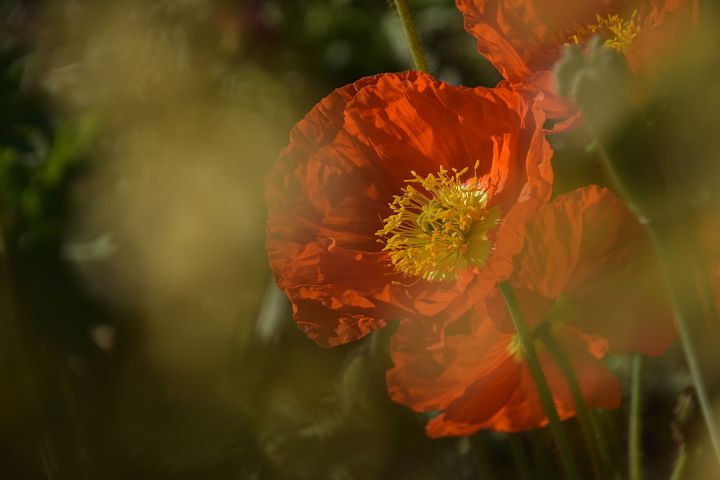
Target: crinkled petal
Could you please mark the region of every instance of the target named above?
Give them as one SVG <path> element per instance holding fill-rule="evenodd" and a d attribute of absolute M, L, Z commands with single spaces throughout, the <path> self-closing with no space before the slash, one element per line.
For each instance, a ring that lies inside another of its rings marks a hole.
<path fill-rule="evenodd" d="M 598 17 L 604 18 L 616 14 L 626 21 L 632 18 L 641 31 L 634 36 L 624 54 L 632 71 L 651 78 L 656 76 L 661 66 L 677 56 L 681 51 L 688 36 L 698 23 L 698 0 L 640 0 L 632 2 L 625 0 L 455 0 L 464 17 L 465 29 L 477 39 L 477 51 L 490 61 L 509 82 L 543 93 L 541 105 L 548 117 L 560 121 L 552 129 L 553 134 L 577 125 L 579 118 L 576 108 L 558 96 L 552 83 L 547 82 L 564 46 L 578 42 L 584 45 L 593 32 L 591 27 L 597 25 Z"/>
<path fill-rule="evenodd" d="M 476 38 L 478 52 L 489 60 L 501 73 L 507 79 L 514 82 L 526 79 L 536 72 L 550 69 L 559 56 L 560 49 L 567 40 L 567 34 L 574 26 L 592 23 L 596 14 L 606 9 L 610 1 L 604 0 L 590 0 L 569 2 L 561 0 L 456 0 L 457 7 L 463 13 L 466 30 Z"/>
<path fill-rule="evenodd" d="M 483 429 L 512 432 L 541 427 L 548 423 L 526 361 L 510 350 L 514 335 L 497 329 L 489 317 L 485 305 L 479 304 L 471 314 L 445 329 L 442 344 L 435 343 L 444 324 L 442 320 L 428 321 L 404 320 L 392 340 L 391 351 L 394 367 L 387 374 L 388 390 L 392 399 L 417 411 L 439 411 L 439 415 L 429 422 L 427 429 L 429 437 L 469 435 Z M 587 404 L 591 407 L 616 408 L 620 401 L 619 382 L 588 347 L 591 343 L 574 329 L 559 330 L 557 339 L 571 362 Z M 566 419 L 575 415 L 576 411 L 565 377 L 548 351 L 540 346 L 538 353 L 561 419 Z"/>
<path fill-rule="evenodd" d="M 321 102 L 292 130 L 291 143 L 282 153 L 268 177 L 267 199 L 269 208 L 267 235 L 268 260 L 280 287 L 287 292 L 294 305 L 295 319 L 305 331 L 321 345 L 330 346 L 355 340 L 395 318 L 410 314 L 435 315 L 466 290 L 479 274 L 478 270 L 462 272 L 454 282 L 431 282 L 397 274 L 375 233 L 390 213 L 389 205 L 415 171 L 420 174 L 437 173 L 441 167 L 462 169 L 480 163 L 479 173 L 492 189 L 494 203 L 500 204 L 505 212 L 493 238 L 497 245 L 491 258 L 499 258 L 506 266 L 497 269 L 489 259 L 485 284 L 509 273 L 510 258 L 522 247 L 523 224 L 550 196 L 552 177 L 550 162 L 552 152 L 541 130 L 543 115 L 530 107 L 526 98 L 514 90 L 453 87 L 418 71 L 369 77 L 336 91 Z"/>
<path fill-rule="evenodd" d="M 676 337 L 671 307 L 647 233 L 619 199 L 606 189 L 590 186 L 559 197 L 545 207 L 533 221 L 528 224 L 526 247 L 518 258 L 518 269 L 513 278 L 513 285 L 518 289 L 527 289 L 552 299 L 568 297 L 573 304 L 573 321 L 585 330 L 607 338 L 614 349 L 658 355 L 664 352 Z"/>
<path fill-rule="evenodd" d="M 467 317 L 457 322 L 455 333 L 445 332 L 443 320 L 423 318 L 404 319 L 392 337 L 390 350 L 394 367 L 387 372 L 388 392 L 393 401 L 408 406 L 417 411 L 432 411 L 445 409 L 454 401 L 480 376 L 488 374 L 493 375 L 495 369 L 507 359 L 507 335 L 500 332 L 488 321 L 474 327 L 469 324 L 475 320 Z M 502 402 L 503 398 L 497 395 L 487 400 Z"/>

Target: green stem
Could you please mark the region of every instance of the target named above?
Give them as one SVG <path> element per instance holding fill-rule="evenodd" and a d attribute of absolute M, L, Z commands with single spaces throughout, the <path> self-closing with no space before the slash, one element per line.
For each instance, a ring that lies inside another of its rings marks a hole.
<path fill-rule="evenodd" d="M 686 466 L 687 462 L 687 454 L 685 444 L 680 445 L 676 460 L 669 480 L 681 480 L 684 476 Z"/>
<path fill-rule="evenodd" d="M 546 454 L 550 449 L 550 445 L 552 441 L 547 430 L 543 429 L 537 429 L 529 432 L 531 448 L 531 454 L 534 476 L 534 480 L 555 480 L 556 476 L 553 471 L 553 467 L 550 456 Z"/>
<path fill-rule="evenodd" d="M 627 67 L 616 53 L 599 45 L 592 45 L 590 54 L 585 59 L 576 48 L 556 67 L 559 91 L 570 93 L 581 111 L 584 120 L 595 137 L 616 188 L 628 205 L 646 225 L 660 261 L 673 305 L 680 338 L 717 461 L 720 462 L 720 432 L 710 400 L 720 392 L 717 382 L 718 342 L 713 331 L 718 316 L 708 301 L 709 296 L 707 263 L 698 258 L 699 244 L 693 219 L 695 210 L 673 177 L 677 159 L 662 147 L 666 144 L 657 140 L 666 133 L 667 99 L 661 98 L 646 102 L 642 108 L 630 107 L 631 76 Z"/>
<path fill-rule="evenodd" d="M 580 476 L 567 438 L 564 431 L 557 411 L 551 391 L 536 352 L 534 340 L 525 321 L 521 310 L 510 285 L 505 282 L 498 285 L 499 292 L 503 296 L 519 339 L 522 350 L 527 361 L 531 374 L 536 385 L 541 402 L 549 421 L 549 427 L 554 439 L 567 477 L 571 480 L 579 480 Z"/>
<path fill-rule="evenodd" d="M 470 438 L 470 443 L 472 447 L 472 452 L 474 455 L 475 464 L 479 480 L 490 480 L 494 477 L 491 465 L 486 451 L 486 447 L 481 436 L 483 433 L 477 433 Z"/>
<path fill-rule="evenodd" d="M 43 368 L 38 363 L 37 348 L 22 329 L 15 302 L 16 297 L 11 278 L 9 254 L 5 240 L 8 236 L 3 224 L 0 229 L 0 360 L 14 366 L 11 379 L 11 389 L 15 395 L 22 397 L 22 401 L 27 403 L 32 414 L 31 423 L 27 427 L 33 430 L 33 446 L 36 450 L 38 464 L 42 466 L 46 479 L 53 480 L 63 476 L 57 460 L 59 448 L 52 434 L 47 410 L 43 404 L 43 393 L 39 372 Z M 0 223 L 7 217 L 3 214 L 0 218 Z"/>
<path fill-rule="evenodd" d="M 624 452 L 620 448 L 621 442 L 621 436 L 618 430 L 615 416 L 609 411 L 598 409 L 592 413 L 597 426 L 602 430 L 603 437 L 612 439 L 608 443 L 608 452 L 611 460 L 611 464 L 614 472 L 618 473 L 621 469 L 620 465 L 624 462 L 625 458 Z"/>
<path fill-rule="evenodd" d="M 717 393 L 718 385 L 712 383 L 712 379 L 717 377 L 717 354 L 713 326 L 717 320 L 708 285 L 707 274 L 697 256 L 698 244 L 690 228 L 672 224 L 651 223 L 648 227 L 665 279 L 673 306 L 682 345 L 686 359 L 717 461 L 720 463 L 720 434 L 719 425 L 713 409 L 710 392 L 711 386 Z"/>
<path fill-rule="evenodd" d="M 642 435 L 642 380 L 643 357 L 639 353 L 633 356 L 632 374 L 630 414 L 628 455 L 629 461 L 629 476 L 630 480 L 643 480 Z"/>
<path fill-rule="evenodd" d="M 610 464 L 608 450 L 599 427 L 596 423 L 588 408 L 581 390 L 578 380 L 567 356 L 548 329 L 543 329 L 542 339 L 564 375 L 574 402 L 588 450 L 595 478 L 600 479 L 605 478 L 601 468 Z M 602 466 L 600 462 L 602 458 Z"/>
<path fill-rule="evenodd" d="M 426 60 L 412 16 L 406 0 L 394 0 L 394 4 L 402 25 L 412 56 L 416 70 L 428 73 L 429 71 Z"/>
<path fill-rule="evenodd" d="M 508 435 L 512 456 L 518 475 L 517 479 L 524 480 L 530 480 L 533 478 L 527 453 L 519 433 Z"/>

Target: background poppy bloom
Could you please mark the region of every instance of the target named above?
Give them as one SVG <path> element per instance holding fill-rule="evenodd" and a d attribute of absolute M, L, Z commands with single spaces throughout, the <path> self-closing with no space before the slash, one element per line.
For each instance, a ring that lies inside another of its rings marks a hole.
<path fill-rule="evenodd" d="M 600 35 L 607 46 L 625 54 L 632 70 L 638 70 L 652 54 L 668 56 L 668 48 L 682 39 L 684 33 L 698 22 L 698 0 L 583 0 L 571 2 L 556 0 L 456 0 L 456 4 L 464 16 L 466 30 L 476 38 L 478 51 L 492 62 L 505 78 L 513 82 L 526 80 L 539 71 L 550 70 L 559 57 L 562 46 L 569 44 L 584 43 L 591 35 Z"/>
<path fill-rule="evenodd" d="M 675 337 L 672 314 L 652 263 L 645 253 L 648 246 L 643 230 L 616 197 L 606 190 L 588 187 L 557 198 L 543 209 L 527 226 L 526 246 L 516 258 L 517 269 L 509 279 L 526 320 L 539 338 L 550 333 L 562 347 L 574 369 L 588 406 L 610 408 L 619 406 L 620 392 L 618 381 L 600 360 L 610 348 L 656 355 L 662 354 Z M 517 431 L 540 427 L 548 423 L 527 365 L 523 356 L 503 299 L 495 292 L 482 301 L 474 303 L 467 313 L 451 323 L 439 317 L 403 320 L 392 340 L 391 353 L 395 367 L 387 373 L 388 389 L 393 400 L 419 411 L 442 411 L 428 425 L 429 436 L 468 435 L 482 429 Z M 576 412 L 566 381 L 548 350 L 540 343 L 538 353 L 561 419 L 573 416 Z M 443 342 L 438 345 L 434 334 L 438 323 L 445 324 Z"/>
<path fill-rule="evenodd" d="M 592 35 L 599 35 L 607 46 L 623 53 L 632 71 L 646 75 L 657 70 L 660 63 L 672 58 L 681 46 L 686 35 L 698 22 L 698 4 L 697 0 L 494 0 L 456 0 L 456 5 L 463 14 L 466 30 L 476 38 L 478 52 L 489 60 L 507 80 L 513 83 L 523 82 L 544 93 L 543 108 L 550 118 L 566 118 L 578 113 L 573 105 L 557 96 L 551 71 L 565 45 L 584 44 Z"/>
<path fill-rule="evenodd" d="M 540 129 L 545 118 L 516 92 L 509 89 L 463 88 L 442 83 L 421 72 L 369 76 L 339 89 L 321 101 L 293 128 L 290 145 L 284 149 L 267 179 L 268 224 L 267 246 L 270 265 L 280 287 L 289 295 L 298 326 L 320 345 L 331 346 L 360 338 L 391 319 L 414 313 L 434 316 L 471 284 L 490 283 L 510 274 L 512 256 L 522 247 L 523 221 L 549 199 L 552 179 L 551 151 Z"/>

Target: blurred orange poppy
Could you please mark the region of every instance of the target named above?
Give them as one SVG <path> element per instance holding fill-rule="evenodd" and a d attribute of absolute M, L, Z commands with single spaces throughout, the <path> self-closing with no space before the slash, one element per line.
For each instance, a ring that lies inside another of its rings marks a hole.
<path fill-rule="evenodd" d="M 672 57 L 682 45 L 682 40 L 698 21 L 698 0 L 456 0 L 456 5 L 463 14 L 466 30 L 476 38 L 478 52 L 489 60 L 510 83 L 524 82 L 545 93 L 549 115 L 559 118 L 576 113 L 574 107 L 556 96 L 551 71 L 565 45 L 584 44 L 592 35 L 599 35 L 605 45 L 624 54 L 632 71 L 647 74 Z"/>
<path fill-rule="evenodd" d="M 332 346 L 361 338 L 390 320 L 411 314 L 435 315 L 471 285 L 476 290 L 510 274 L 512 256 L 522 247 L 524 221 L 549 199 L 552 181 L 551 150 L 541 131 L 544 116 L 519 94 L 508 88 L 491 89 L 455 87 L 418 72 L 371 76 L 339 89 L 321 101 L 292 129 L 290 144 L 282 151 L 267 179 L 267 246 L 269 262 L 278 284 L 291 299 L 295 320 L 303 331 L 320 345 Z"/>
<path fill-rule="evenodd" d="M 539 340 L 546 334 L 552 335 L 568 357 L 589 407 L 615 408 L 620 404 L 619 382 L 601 361 L 609 348 L 655 355 L 662 354 L 675 337 L 671 310 L 652 259 L 646 234 L 618 199 L 608 191 L 597 187 L 587 187 L 556 199 L 545 207 L 528 223 L 525 247 L 516 258 L 516 270 L 509 279 L 526 320 Z M 451 322 L 441 316 L 404 319 L 391 341 L 391 353 L 394 365 L 387 375 L 389 393 L 393 400 L 417 411 L 441 412 L 428 423 L 427 432 L 432 437 L 468 435 L 482 429 L 512 432 L 545 426 L 547 421 L 526 361 L 523 356 L 504 302 L 496 291 L 483 300 L 474 302 L 464 315 Z M 538 343 L 538 354 L 562 420 L 575 415 L 576 409 L 566 381 L 554 358 L 542 343 Z M 437 328 L 444 328 L 442 342 L 437 341 Z"/>
<path fill-rule="evenodd" d="M 456 0 L 456 4 L 464 16 L 466 30 L 476 38 L 478 51 L 492 62 L 505 78 L 513 82 L 526 80 L 537 72 L 551 69 L 559 57 L 563 45 L 582 43 L 594 35 L 600 35 L 606 45 L 626 55 L 632 70 L 638 70 L 653 54 L 668 56 L 668 47 L 681 39 L 684 32 L 698 21 L 698 0 L 581 0 L 570 2 L 562 0 Z"/>

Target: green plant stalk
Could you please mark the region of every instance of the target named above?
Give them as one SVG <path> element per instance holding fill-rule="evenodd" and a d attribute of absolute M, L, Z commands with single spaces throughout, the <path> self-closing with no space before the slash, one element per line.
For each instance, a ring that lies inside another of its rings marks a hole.
<path fill-rule="evenodd" d="M 609 453 L 602 434 L 585 402 L 578 380 L 568 358 L 549 330 L 545 328 L 541 338 L 560 368 L 567 383 L 575 405 L 588 450 L 595 478 L 600 479 L 606 478 L 602 471 L 610 466 Z"/>
<path fill-rule="evenodd" d="M 670 480 L 681 480 L 684 476 L 687 463 L 687 453 L 686 448 L 684 444 L 681 444 L 677 456 L 670 478 Z"/>
<path fill-rule="evenodd" d="M 552 440 L 549 435 L 549 432 L 543 429 L 536 429 L 529 432 L 531 448 L 531 462 L 533 466 L 534 480 L 554 480 L 556 476 L 553 471 L 553 467 L 551 459 L 547 454 Z"/>
<path fill-rule="evenodd" d="M 0 348 L 0 360 L 5 360 L 4 356 L 14 364 L 17 374 L 12 386 L 14 394 L 22 397 L 28 404 L 33 415 L 28 428 L 34 429 L 34 441 L 33 445 L 36 449 L 36 459 L 42 467 L 46 479 L 53 480 L 63 477 L 64 472 L 58 464 L 58 447 L 51 433 L 48 417 L 40 399 L 40 386 L 37 379 L 37 368 L 36 363 L 29 355 L 30 348 L 26 337 L 21 330 L 16 308 L 14 291 L 9 270 L 9 262 L 5 239 L 8 238 L 3 226 L 0 236 L 0 249 L 3 253 L 0 257 Z M 0 215 L 0 222 L 4 222 L 6 215 Z"/>
<path fill-rule="evenodd" d="M 664 98 L 644 102 L 641 108 L 632 100 L 631 73 L 623 56 L 595 41 L 591 41 L 587 55 L 578 47 L 570 47 L 556 69 L 557 88 L 561 94 L 571 97 L 578 106 L 589 129 L 597 140 L 602 156 L 618 192 L 650 232 L 670 295 L 683 348 L 715 454 L 720 464 L 720 429 L 710 400 L 720 394 L 717 366 L 720 361 L 717 349 L 718 342 L 714 326 L 718 316 L 709 300 L 709 273 L 701 262 L 693 219 L 694 207 L 687 203 L 672 172 L 678 167 L 676 155 L 666 151 L 664 142 L 658 142 L 672 115 Z"/>
<path fill-rule="evenodd" d="M 484 480 L 490 480 L 494 477 L 492 468 L 487 454 L 486 447 L 480 432 L 470 437 L 471 451 L 475 460 L 475 464 L 479 479 Z"/>
<path fill-rule="evenodd" d="M 508 436 L 512 457 L 518 474 L 517 478 L 521 480 L 530 480 L 533 478 L 527 453 L 525 447 L 519 434 L 515 433 L 516 434 L 509 434 Z"/>
<path fill-rule="evenodd" d="M 720 394 L 717 365 L 720 360 L 717 350 L 718 341 L 713 325 L 719 320 L 710 299 L 708 272 L 699 255 L 699 244 L 693 219 L 693 208 L 678 201 L 684 197 L 666 171 L 665 162 L 667 153 L 661 150 L 662 142 L 656 141 L 664 123 L 656 118 L 667 114 L 662 103 L 652 102 L 638 110 L 628 110 L 629 72 L 621 56 L 609 49 L 596 45 L 591 47 L 591 55 L 585 60 L 577 49 L 563 61 L 557 71 L 558 88 L 570 93 L 579 107 L 590 130 L 598 141 L 600 152 L 617 191 L 650 233 L 671 299 L 683 349 L 717 461 L 720 463 L 720 429 L 710 400 Z"/>
<path fill-rule="evenodd" d="M 639 354 L 635 354 L 633 358 L 631 388 L 631 400 L 629 422 L 629 439 L 628 450 L 629 480 L 643 480 L 643 472 L 642 437 L 642 381 L 643 357 Z"/>
<path fill-rule="evenodd" d="M 615 419 L 611 413 L 605 410 L 597 410 L 591 413 L 594 419 L 596 426 L 602 430 L 602 434 L 604 438 L 612 439 L 607 443 L 609 456 L 615 472 L 619 472 L 621 469 L 620 465 L 624 460 L 624 452 L 620 449 L 621 442 L 621 436 L 617 428 Z"/>
<path fill-rule="evenodd" d="M 406 0 L 394 0 L 394 5 L 403 28 L 413 60 L 416 70 L 428 73 L 429 71 L 424 52 L 422 48 L 419 36 L 408 5 Z"/>
<path fill-rule="evenodd" d="M 717 460 L 720 464 L 720 426 L 714 411 L 710 393 L 711 379 L 717 377 L 716 353 L 710 341 L 713 337 L 712 327 L 716 320 L 711 297 L 708 292 L 708 282 L 707 275 L 700 265 L 696 253 L 698 249 L 694 236 L 689 228 L 680 228 L 671 224 L 651 223 L 648 227 L 665 279 L 673 306 L 681 342 L 700 406 Z M 717 393 L 717 385 L 713 387 Z"/>
<path fill-rule="evenodd" d="M 534 341 L 516 299 L 511 286 L 506 281 L 498 285 L 499 291 L 503 297 L 506 304 L 516 331 L 521 347 L 530 369 L 531 374 L 536 385 L 541 402 L 549 421 L 549 427 L 554 439 L 567 477 L 571 480 L 580 480 L 580 476 L 567 438 L 563 429 L 553 398 L 550 388 L 544 374 L 536 352 Z"/>

